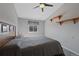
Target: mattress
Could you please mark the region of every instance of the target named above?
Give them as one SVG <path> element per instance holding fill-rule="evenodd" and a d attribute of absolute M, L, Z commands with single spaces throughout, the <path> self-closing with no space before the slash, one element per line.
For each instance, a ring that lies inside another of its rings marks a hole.
<path fill-rule="evenodd" d="M 15 45 L 19 47 L 19 50 L 16 52 L 20 54 L 18 55 L 25 56 L 56 56 L 54 55 L 58 56 L 56 55 L 62 55 L 60 56 L 64 55 L 63 50 L 60 43 L 57 41 L 56 40 L 45 37 L 22 37 L 18 38 L 14 38 L 16 39 L 10 41 L 10 42 L 5 45 L 5 48 L 7 46 L 11 46 Z M 15 47 L 15 49 L 16 49 L 16 48 Z"/>

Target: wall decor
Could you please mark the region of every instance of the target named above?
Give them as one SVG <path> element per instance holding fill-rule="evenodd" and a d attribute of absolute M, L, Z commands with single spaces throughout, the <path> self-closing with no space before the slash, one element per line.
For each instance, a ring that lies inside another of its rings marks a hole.
<path fill-rule="evenodd" d="M 2 32 L 1 27 L 1 22 L 0 25 L 0 34 Z"/>
<path fill-rule="evenodd" d="M 2 22 L 0 22 L 0 33 L 7 32 L 17 31 L 16 30 L 16 26 L 6 23 Z"/>
<path fill-rule="evenodd" d="M 7 32 L 7 24 L 2 24 L 2 32 Z"/>
<path fill-rule="evenodd" d="M 14 31 L 14 26 L 10 25 L 9 29 L 10 33 L 12 31 Z"/>

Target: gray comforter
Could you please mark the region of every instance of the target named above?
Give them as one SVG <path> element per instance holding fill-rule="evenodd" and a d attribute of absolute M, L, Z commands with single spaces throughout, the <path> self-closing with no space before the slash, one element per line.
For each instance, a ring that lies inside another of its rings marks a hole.
<path fill-rule="evenodd" d="M 16 55 L 29 56 L 49 56 L 60 55 L 64 55 L 62 48 L 59 42 L 55 40 L 47 38 L 48 37 L 19 37 L 21 38 L 17 38 L 13 40 L 12 40 L 8 43 L 6 44 L 4 48 L 1 49 L 1 51 L 9 50 L 13 52 L 12 53 L 8 51 L 9 52 L 5 51 L 7 52 L 2 52 L 4 56 L 5 55 Z M 10 46 L 12 48 L 3 49 Z"/>

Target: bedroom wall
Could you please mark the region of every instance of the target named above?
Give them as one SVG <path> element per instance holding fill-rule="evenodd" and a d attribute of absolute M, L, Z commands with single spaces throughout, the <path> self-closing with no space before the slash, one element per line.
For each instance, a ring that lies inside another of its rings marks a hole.
<path fill-rule="evenodd" d="M 15 9 L 14 4 L 10 3 L 0 3 L 0 21 L 3 22 L 14 25 L 16 26 L 16 30 L 17 28 L 17 17 Z M 2 34 L 1 32 L 0 34 L 2 35 Z M 3 35 L 4 34 L 6 33 L 3 33 Z M 15 31 L 17 32 L 17 30 Z M 16 34 L 17 34 L 18 33 L 16 33 Z"/>
<path fill-rule="evenodd" d="M 74 22 L 71 22 L 65 23 L 60 26 L 59 24 L 52 21 L 51 23 L 50 19 L 49 21 L 50 17 L 47 21 L 46 19 L 45 26 L 45 36 L 47 36 L 48 37 L 56 40 L 59 41 L 64 48 L 78 55 L 79 55 L 79 22 L 75 24 L 72 23 Z M 75 3 L 77 4 L 73 3 L 75 4 L 70 3 L 72 4 L 65 4 L 58 9 L 52 16 L 63 14 L 63 18 L 62 16 L 61 20 L 65 20 L 70 18 L 79 16 L 79 4 Z"/>
<path fill-rule="evenodd" d="M 44 36 L 44 21 L 39 21 L 38 20 L 39 24 L 37 27 L 37 32 L 29 32 L 28 23 L 28 19 L 18 18 L 18 28 L 19 34 L 20 34 L 25 37 L 29 37 L 38 36 Z M 32 19 L 31 21 L 33 21 Z M 36 21 L 36 20 L 35 19 L 35 21 Z"/>

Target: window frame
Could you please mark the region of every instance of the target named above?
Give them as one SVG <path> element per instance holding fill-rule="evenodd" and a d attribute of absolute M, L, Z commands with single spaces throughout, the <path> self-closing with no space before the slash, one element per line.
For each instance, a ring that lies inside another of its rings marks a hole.
<path fill-rule="evenodd" d="M 30 32 L 36 32 L 38 31 L 38 26 L 36 25 L 29 25 L 28 28 L 29 33 Z M 30 28 L 32 28 L 32 30 L 30 31 Z"/>

